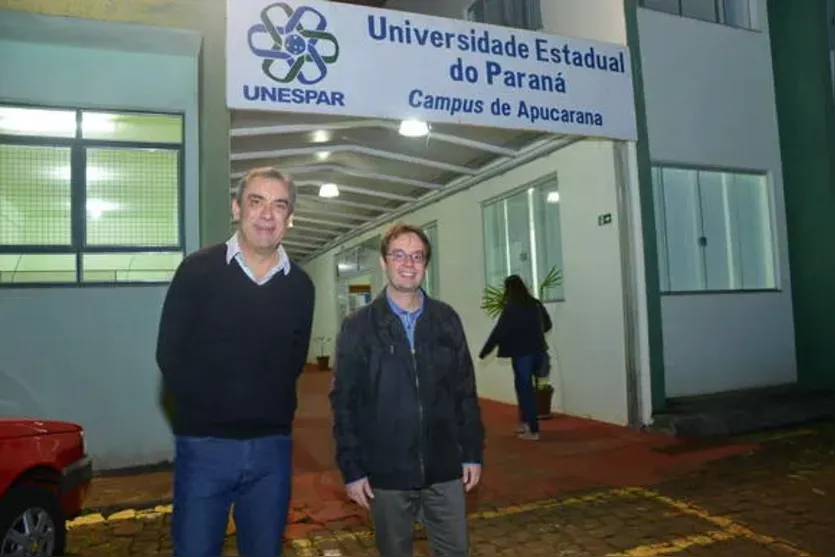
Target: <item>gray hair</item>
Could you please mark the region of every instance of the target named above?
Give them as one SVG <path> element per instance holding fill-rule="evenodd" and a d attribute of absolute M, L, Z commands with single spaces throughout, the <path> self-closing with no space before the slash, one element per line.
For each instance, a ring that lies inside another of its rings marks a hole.
<path fill-rule="evenodd" d="M 288 192 L 290 208 L 290 214 L 294 211 L 296 205 L 297 189 L 292 177 L 271 166 L 254 168 L 250 170 L 239 180 L 234 193 L 234 198 L 240 205 L 243 201 L 243 196 L 247 188 L 252 181 L 258 178 L 273 180 L 282 182 L 286 184 L 288 188 Z"/>

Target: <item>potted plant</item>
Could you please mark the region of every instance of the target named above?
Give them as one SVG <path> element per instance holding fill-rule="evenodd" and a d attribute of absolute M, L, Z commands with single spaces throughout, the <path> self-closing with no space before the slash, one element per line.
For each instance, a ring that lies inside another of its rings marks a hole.
<path fill-rule="evenodd" d="M 321 371 L 325 371 L 329 370 L 329 362 L 330 356 L 325 353 L 326 343 L 330 342 L 330 338 L 322 336 L 314 338 L 314 341 L 318 343 L 319 347 L 319 354 L 317 358 L 318 369 Z"/>
<path fill-rule="evenodd" d="M 547 377 L 535 378 L 535 391 L 537 414 L 538 419 L 550 419 L 552 416 L 552 403 L 554 388 L 548 381 Z"/>
<path fill-rule="evenodd" d="M 537 377 L 535 381 L 537 410 L 538 418 L 545 419 L 552 417 L 552 412 L 551 408 L 554 390 L 547 377 Z M 498 318 L 504 306 L 504 288 L 500 286 L 488 286 L 483 291 L 481 307 L 491 319 Z M 546 292 L 562 283 L 562 271 L 555 265 L 549 271 L 542 281 L 539 286 L 540 298 L 544 298 Z"/>

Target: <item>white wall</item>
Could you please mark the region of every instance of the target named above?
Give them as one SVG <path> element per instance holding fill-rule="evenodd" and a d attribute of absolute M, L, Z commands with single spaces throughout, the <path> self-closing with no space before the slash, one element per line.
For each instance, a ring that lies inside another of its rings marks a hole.
<path fill-rule="evenodd" d="M 675 295 L 662 297 L 662 307 L 667 396 L 693 395 L 796 381 L 796 369 L 782 176 L 765 0 L 754 0 L 760 33 L 694 20 L 643 9 L 639 9 L 639 25 L 651 159 L 657 163 L 674 163 L 766 171 L 773 186 L 774 220 L 781 292 Z"/>
<path fill-rule="evenodd" d="M 464 13 L 466 9 L 470 4 L 472 0 L 389 0 L 384 4 L 384 9 L 388 9 L 456 19 L 463 19 Z"/>
<path fill-rule="evenodd" d="M 540 0 L 543 31 L 565 36 L 596 40 L 618 44 L 626 44 L 626 35 L 623 5 L 623 0 Z M 388 0 L 383 8 L 462 20 L 466 9 L 473 0 Z"/>
<path fill-rule="evenodd" d="M 616 207 L 614 147 L 611 142 L 586 139 L 418 210 L 404 220 L 418 226 L 434 220 L 438 225 L 440 290 L 442 299 L 452 305 L 461 315 L 472 353 L 477 355 L 493 324 L 479 307 L 484 281 L 484 271 L 481 203 L 529 183 L 556 172 L 560 193 L 565 301 L 548 307 L 555 318 L 555 331 L 549 341 L 557 354 L 556 370 L 552 378 L 556 388 L 555 405 L 567 413 L 622 424 L 627 423 L 627 406 L 623 311 L 618 218 Z M 309 262 L 306 267 L 317 287 L 314 336 L 335 336 L 337 327 L 333 269 L 335 249 Z M 479 392 L 484 397 L 513 403 L 512 373 L 508 362 L 491 356 L 483 362 L 476 361 Z M 598 226 L 598 214 L 611 213 L 615 216 L 610 226 Z M 379 229 L 353 240 L 346 248 L 378 233 Z"/>
<path fill-rule="evenodd" d="M 576 37 L 624 45 L 627 44 L 626 29 L 623 0 L 541 0 L 541 10 L 544 31 L 570 37 Z"/>
<path fill-rule="evenodd" d="M 171 435 L 159 404 L 159 373 L 154 358 L 158 320 L 166 285 L 137 287 L 106 287 L 0 288 L 0 415 L 25 415 L 78 421 L 87 430 L 90 450 L 98 469 L 158 462 L 171 457 Z M 199 35 L 183 42 L 181 31 L 139 30 L 134 26 L 54 18 L 23 16 L 36 39 L 45 30 L 36 24 L 48 19 L 51 40 L 64 35 L 81 37 L 90 42 L 107 35 L 120 37 L 142 34 L 156 51 L 179 44 L 175 54 L 129 52 L 129 45 L 118 45 L 121 50 L 28 42 L 0 39 L 0 101 L 121 109 L 184 111 L 186 122 L 186 161 L 185 176 L 186 246 L 189 251 L 198 248 L 198 61 Z M 15 32 L 24 34 L 19 25 Z"/>
<path fill-rule="evenodd" d="M 337 332 L 336 325 L 338 318 L 336 267 L 336 262 L 333 256 L 335 252 L 328 253 L 309 262 L 304 267 L 309 274 L 314 284 L 316 293 L 311 339 L 311 344 L 308 353 L 308 361 L 314 363 L 319 353 L 319 345 L 315 340 L 318 336 L 332 339 L 326 348 L 328 355 L 332 355 Z"/>
<path fill-rule="evenodd" d="M 626 44 L 626 25 L 623 9 L 623 0 L 540 0 L 540 8 L 542 16 L 542 31 L 568 37 L 577 37 L 618 44 Z M 396 10 L 463 20 L 465 11 L 473 0 L 388 0 L 383 8 L 390 10 Z"/>

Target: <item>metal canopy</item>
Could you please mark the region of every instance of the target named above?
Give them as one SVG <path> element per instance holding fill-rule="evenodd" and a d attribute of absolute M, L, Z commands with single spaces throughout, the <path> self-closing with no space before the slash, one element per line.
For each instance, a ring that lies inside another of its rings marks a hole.
<path fill-rule="evenodd" d="M 426 197 L 436 195 L 461 179 L 477 180 L 500 160 L 513 161 L 530 146 L 553 136 L 547 134 L 444 124 L 432 124 L 429 134 L 423 137 L 406 137 L 399 134 L 397 121 L 322 116 L 313 114 L 233 111 L 231 135 L 231 188 L 248 169 L 270 164 L 292 175 L 299 189 L 299 198 L 292 228 L 287 234 L 285 245 L 292 258 L 302 262 L 321 249 L 343 241 L 363 227 L 382 220 L 396 212 L 400 214 Z M 321 184 L 336 184 L 340 195 L 330 198 L 319 197 Z"/>

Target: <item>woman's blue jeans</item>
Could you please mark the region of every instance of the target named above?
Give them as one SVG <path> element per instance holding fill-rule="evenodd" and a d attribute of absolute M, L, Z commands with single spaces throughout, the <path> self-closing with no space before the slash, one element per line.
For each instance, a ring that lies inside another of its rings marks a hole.
<path fill-rule="evenodd" d="M 528 355 L 513 357 L 511 361 L 514 374 L 515 386 L 521 421 L 527 424 L 530 432 L 535 433 L 539 432 L 534 381 L 536 369 L 541 365 L 544 354 L 540 353 L 535 353 Z"/>

